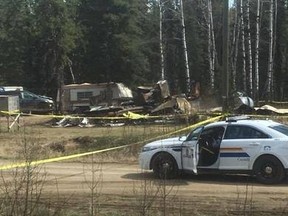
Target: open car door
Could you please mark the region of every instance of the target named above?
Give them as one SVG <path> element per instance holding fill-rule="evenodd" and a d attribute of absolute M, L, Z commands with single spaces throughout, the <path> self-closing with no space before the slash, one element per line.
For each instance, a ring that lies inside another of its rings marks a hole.
<path fill-rule="evenodd" d="M 181 154 L 182 164 L 182 169 L 187 171 L 191 171 L 195 174 L 197 174 L 197 166 L 199 158 L 199 154 L 198 153 L 199 151 L 198 138 L 203 129 L 203 127 L 199 127 L 194 130 L 188 135 L 186 140 L 182 143 L 182 150 Z"/>

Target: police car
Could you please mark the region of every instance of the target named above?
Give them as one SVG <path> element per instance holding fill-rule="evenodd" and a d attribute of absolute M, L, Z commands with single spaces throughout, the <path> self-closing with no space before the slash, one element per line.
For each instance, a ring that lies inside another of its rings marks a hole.
<path fill-rule="evenodd" d="M 262 120 L 242 118 L 229 118 L 224 121 L 215 122 L 204 126 L 201 126 L 193 130 L 186 137 L 177 137 L 159 140 L 147 144 L 143 147 L 139 157 L 139 161 L 141 169 L 146 170 L 152 170 L 160 178 L 173 178 L 183 172 L 190 172 L 196 174 L 216 172 L 221 173 L 248 174 L 256 177 L 259 182 L 267 184 L 273 184 L 281 182 L 285 177 L 288 170 L 288 126 L 271 120 Z"/>

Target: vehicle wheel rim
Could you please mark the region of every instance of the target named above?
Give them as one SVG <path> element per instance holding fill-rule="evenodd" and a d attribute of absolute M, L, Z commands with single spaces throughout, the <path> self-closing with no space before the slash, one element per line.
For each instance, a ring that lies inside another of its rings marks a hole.
<path fill-rule="evenodd" d="M 171 169 L 171 165 L 167 162 L 163 163 L 162 166 L 163 170 L 167 170 Z"/>
<path fill-rule="evenodd" d="M 266 166 L 264 169 L 264 171 L 266 174 L 267 175 L 271 175 L 273 172 L 273 168 L 270 166 Z"/>
<path fill-rule="evenodd" d="M 159 167 L 158 165 L 159 171 L 159 173 L 162 178 L 164 178 L 169 177 L 172 172 L 173 174 L 173 163 L 171 161 L 164 158 L 162 158 L 159 162 Z"/>
<path fill-rule="evenodd" d="M 161 169 L 163 173 L 167 173 L 172 170 L 173 170 L 173 168 L 171 162 L 167 161 L 163 161 L 160 166 L 161 166 Z"/>
<path fill-rule="evenodd" d="M 271 164 L 266 164 L 262 167 L 261 172 L 261 173 L 263 177 L 268 179 L 271 178 L 275 178 L 273 177 L 277 176 L 276 168 Z"/>

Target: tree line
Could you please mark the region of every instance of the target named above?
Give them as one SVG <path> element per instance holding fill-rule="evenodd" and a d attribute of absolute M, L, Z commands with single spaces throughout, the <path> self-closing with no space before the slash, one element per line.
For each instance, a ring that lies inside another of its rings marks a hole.
<path fill-rule="evenodd" d="M 92 83 L 111 82 L 122 82 L 132 88 L 141 85 L 150 85 L 162 79 L 167 80 L 173 94 L 189 93 L 189 86 L 196 82 L 200 82 L 202 95 L 209 94 L 221 98 L 223 82 L 223 23 L 223 11 L 226 1 L 220 0 L 0 0 L 0 85 L 21 85 L 33 91 L 55 97 L 58 87 L 65 84 L 88 82 Z M 288 0 L 234 0 L 229 7 L 229 59 L 228 67 L 230 92 L 242 91 L 256 100 L 272 100 L 283 101 L 288 99 L 287 49 L 288 41 L 287 10 Z"/>

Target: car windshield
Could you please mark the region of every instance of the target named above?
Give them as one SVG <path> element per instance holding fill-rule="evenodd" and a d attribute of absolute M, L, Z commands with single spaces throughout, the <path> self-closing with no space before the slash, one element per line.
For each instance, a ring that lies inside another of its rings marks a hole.
<path fill-rule="evenodd" d="M 288 136 L 288 126 L 286 125 L 281 124 L 277 125 L 270 126 L 270 128 L 271 128 L 287 136 Z"/>
<path fill-rule="evenodd" d="M 40 97 L 35 94 L 28 91 L 23 91 L 24 97 L 24 98 L 28 99 L 32 99 L 37 98 Z"/>
<path fill-rule="evenodd" d="M 202 127 L 197 128 L 191 131 L 189 135 L 187 137 L 186 141 L 197 140 L 199 136 L 203 129 L 203 125 Z"/>

